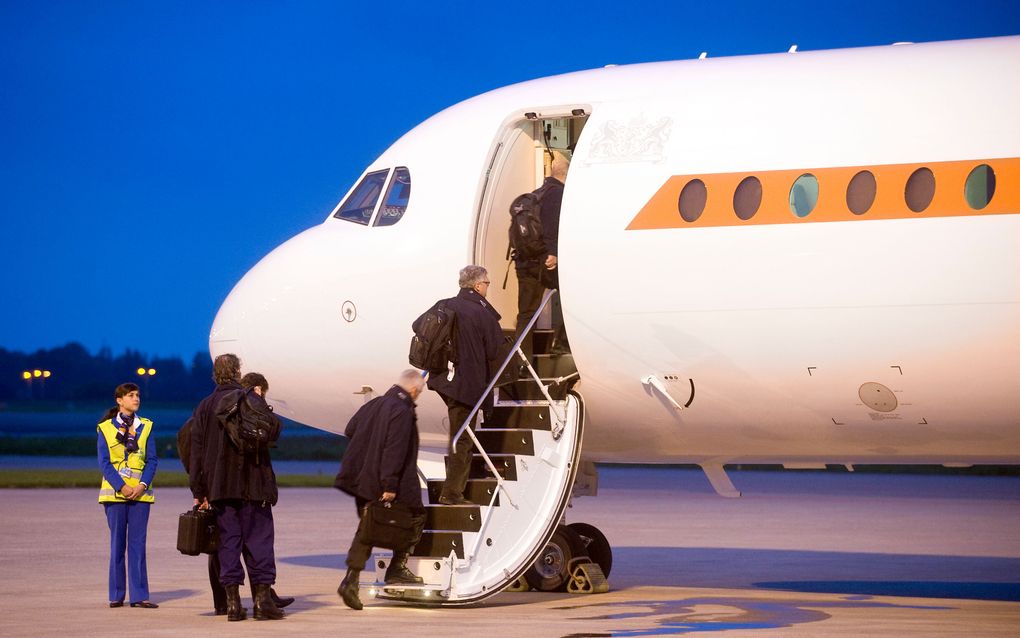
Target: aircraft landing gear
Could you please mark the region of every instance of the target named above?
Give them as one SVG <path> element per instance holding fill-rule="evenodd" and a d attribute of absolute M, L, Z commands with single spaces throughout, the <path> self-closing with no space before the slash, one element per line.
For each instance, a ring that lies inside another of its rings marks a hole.
<path fill-rule="evenodd" d="M 601 531 L 591 525 L 583 523 L 574 524 L 558 526 L 551 539 L 533 565 L 525 574 L 525 580 L 533 589 L 545 592 L 564 591 L 570 581 L 570 566 L 573 559 L 582 556 L 587 556 L 599 566 L 607 577 L 612 565 L 612 554 L 610 545 Z"/>
<path fill-rule="evenodd" d="M 598 528 L 586 523 L 572 523 L 567 526 L 578 534 L 588 557 L 601 568 L 604 576 L 608 579 L 612 565 L 612 548 L 604 535 Z"/>

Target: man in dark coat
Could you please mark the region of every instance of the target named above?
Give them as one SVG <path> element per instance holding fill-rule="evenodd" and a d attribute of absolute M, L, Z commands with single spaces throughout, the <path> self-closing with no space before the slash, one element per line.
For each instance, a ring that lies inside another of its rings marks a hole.
<path fill-rule="evenodd" d="M 462 435 L 453 450 L 453 439 L 466 420 L 471 410 L 482 396 L 498 363 L 504 338 L 499 322 L 501 315 L 485 300 L 490 282 L 486 268 L 472 265 L 461 269 L 459 280 L 460 290 L 457 296 L 447 301 L 447 307 L 453 310 L 457 318 L 455 343 L 458 361 L 455 366 L 451 363 L 447 371 L 430 371 L 427 387 L 439 393 L 447 405 L 449 414 L 451 451 L 448 459 L 446 477 L 439 500 L 443 505 L 462 505 L 471 503 L 462 496 L 469 476 L 473 445 L 469 435 Z M 477 412 L 473 418 L 471 428 L 476 427 Z"/>
<path fill-rule="evenodd" d="M 558 232 L 564 184 L 569 168 L 569 161 L 561 153 L 554 153 L 550 168 L 550 175 L 534 193 L 540 200 L 539 216 L 542 224 L 542 233 L 546 255 L 531 258 L 515 257 L 515 270 L 518 281 L 518 313 L 516 321 L 517 337 L 522 332 L 537 310 L 546 288 L 558 288 Z M 566 341 L 559 301 L 554 299 L 554 347 L 558 352 L 566 350 Z M 522 343 L 521 348 L 529 358 L 533 350 L 531 334 Z"/>
<path fill-rule="evenodd" d="M 357 411 L 346 426 L 345 435 L 349 440 L 335 484 L 337 488 L 354 497 L 359 519 L 369 501 L 395 502 L 404 504 L 417 514 L 425 515 L 417 469 L 419 440 L 414 402 L 423 390 L 424 381 L 419 371 L 411 369 L 403 372 L 398 382 L 383 395 L 368 402 Z M 358 594 L 359 575 L 370 555 L 372 547 L 361 540 L 359 527 L 346 557 L 347 571 L 337 591 L 346 605 L 357 610 L 363 609 Z M 407 557 L 416 542 L 416 537 L 405 550 L 394 550 L 393 558 L 385 574 L 386 584 L 421 584 L 422 580 L 406 568 Z"/>
<path fill-rule="evenodd" d="M 195 502 L 203 508 L 214 507 L 220 535 L 219 561 L 221 582 L 225 588 L 228 621 L 245 620 L 247 610 L 241 606 L 238 588 L 245 578 L 241 560 L 242 548 L 247 548 L 252 560 L 245 563 L 254 592 L 254 611 L 256 619 L 278 619 L 284 616 L 271 597 L 270 590 L 276 577 L 272 507 L 277 501 L 278 491 L 266 449 L 254 455 L 244 453 L 232 440 L 223 421 L 230 409 L 239 409 L 239 401 L 246 398 L 252 407 L 270 414 L 268 442 L 276 442 L 282 426 L 260 396 L 240 385 L 240 361 L 235 354 L 223 354 L 214 360 L 214 376 L 217 386 L 213 393 L 201 401 L 193 413 L 189 481 Z"/>
<path fill-rule="evenodd" d="M 220 569 L 218 553 L 211 553 L 208 557 L 208 574 L 213 597 L 215 615 L 227 615 L 226 592 L 220 580 Z M 191 416 L 179 430 L 177 436 L 177 447 L 178 455 L 186 474 L 191 475 L 190 469 L 192 428 L 195 420 Z M 284 608 L 295 601 L 295 597 L 280 597 L 272 587 L 270 593 L 273 600 L 277 607 Z M 243 546 L 242 555 L 246 564 L 253 560 L 247 546 Z M 246 389 L 250 386 L 242 380 L 242 384 Z M 252 586 L 252 598 L 255 599 L 255 590 Z M 200 505 L 200 501 L 196 499 L 194 505 Z M 268 385 L 263 390 L 263 394 L 268 391 Z M 252 375 L 245 375 L 244 379 L 248 379 Z"/>

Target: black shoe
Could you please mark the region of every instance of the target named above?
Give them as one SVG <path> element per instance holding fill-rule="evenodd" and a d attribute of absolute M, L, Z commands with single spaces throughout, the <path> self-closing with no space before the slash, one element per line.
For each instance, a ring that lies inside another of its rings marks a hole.
<path fill-rule="evenodd" d="M 351 569 L 349 568 L 344 578 L 336 591 L 343 601 L 345 605 L 355 610 L 363 610 L 363 605 L 358 596 L 358 584 L 360 570 Z"/>
<path fill-rule="evenodd" d="M 273 620 L 284 619 L 285 613 L 276 606 L 269 592 L 270 588 L 270 584 L 257 584 L 252 586 L 255 591 L 254 604 L 254 616 L 255 620 Z"/>
<path fill-rule="evenodd" d="M 275 604 L 279 608 L 283 608 L 288 606 L 295 601 L 295 597 L 281 597 L 277 594 L 273 588 L 270 588 L 270 594 Z"/>
<path fill-rule="evenodd" d="M 139 602 L 134 602 L 130 603 L 130 607 L 134 608 L 138 608 L 153 609 L 158 608 L 158 605 L 149 601 L 143 601 Z"/>
<path fill-rule="evenodd" d="M 424 582 L 422 578 L 417 576 L 403 565 L 399 566 L 391 565 L 386 572 L 384 582 L 388 585 L 394 585 L 398 584 L 407 585 L 420 585 Z"/>
<path fill-rule="evenodd" d="M 468 500 L 462 496 L 440 496 L 438 500 L 439 504 L 444 505 L 471 505 L 475 504 L 472 501 Z"/>
<path fill-rule="evenodd" d="M 109 602 L 109 607 L 112 608 L 116 608 L 123 607 L 124 604 L 123 601 L 113 601 Z"/>
<path fill-rule="evenodd" d="M 227 607 L 215 607 L 214 610 L 214 615 L 219 616 L 227 615 L 228 612 Z"/>

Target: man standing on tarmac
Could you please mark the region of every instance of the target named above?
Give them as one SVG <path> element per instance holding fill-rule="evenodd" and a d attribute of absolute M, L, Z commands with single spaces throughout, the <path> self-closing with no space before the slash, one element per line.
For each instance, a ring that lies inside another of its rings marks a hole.
<path fill-rule="evenodd" d="M 515 269 L 518 280 L 518 313 L 516 321 L 516 328 L 518 337 L 537 310 L 546 288 L 558 288 L 557 258 L 558 250 L 558 232 L 564 185 L 569 167 L 569 160 L 560 153 L 554 153 L 550 168 L 550 175 L 534 193 L 540 199 L 540 209 L 539 214 L 546 254 L 542 256 L 530 258 L 515 258 Z M 562 341 L 562 317 L 556 317 L 554 328 L 555 337 Z M 522 349 L 529 358 L 533 350 L 530 334 L 522 343 Z M 565 344 L 558 344 L 562 349 Z"/>
<path fill-rule="evenodd" d="M 387 392 L 362 406 L 349 421 L 344 434 L 350 439 L 334 486 L 355 497 L 359 519 L 369 501 L 399 502 L 423 518 L 424 510 L 417 470 L 419 439 L 414 402 L 423 390 L 424 380 L 417 370 L 410 369 L 403 372 L 398 381 Z M 358 593 L 359 576 L 373 549 L 360 538 L 360 527 L 352 541 L 346 560 L 348 569 L 337 591 L 346 605 L 355 610 L 363 609 Z M 396 550 L 384 577 L 387 584 L 422 584 L 422 580 L 407 569 L 406 560 L 418 538 L 409 540 L 411 546 L 403 550 Z"/>
<path fill-rule="evenodd" d="M 227 615 L 226 593 L 220 579 L 220 566 L 218 554 L 213 553 L 208 555 L 208 572 L 213 598 L 215 615 Z M 178 454 L 187 475 L 191 476 L 190 463 L 192 428 L 194 421 L 193 417 L 188 419 L 179 431 L 177 437 Z M 251 389 L 264 400 L 268 390 L 268 383 L 263 375 L 256 373 L 248 373 L 241 380 L 241 385 L 246 389 Z M 277 607 L 282 608 L 286 607 L 296 600 L 292 597 L 280 597 L 272 587 L 269 592 Z M 244 545 L 242 553 L 245 564 L 250 564 L 253 560 L 250 550 Z M 252 585 L 252 600 L 256 598 L 254 585 Z M 200 501 L 196 499 L 194 505 L 201 505 Z M 269 462 L 268 454 L 266 460 L 268 466 Z M 268 469 L 271 471 L 271 464 Z"/>
<path fill-rule="evenodd" d="M 434 372 L 429 375 L 427 387 L 439 393 L 448 407 L 451 450 L 448 458 L 446 475 L 439 501 L 442 505 L 463 505 L 471 503 L 463 495 L 469 477 L 473 445 L 469 435 L 462 435 L 453 450 L 453 439 L 484 392 L 498 359 L 504 339 L 499 322 L 501 315 L 485 300 L 490 283 L 486 268 L 470 264 L 459 272 L 459 294 L 446 302 L 457 318 L 455 340 L 458 363 L 454 367 L 451 363 L 447 373 Z M 475 427 L 477 420 L 476 412 L 471 427 Z"/>
<path fill-rule="evenodd" d="M 227 621 L 239 621 L 247 618 L 247 610 L 241 606 L 239 588 L 245 577 L 241 561 L 242 548 L 246 547 L 251 556 L 247 566 L 249 578 L 254 590 L 254 615 L 257 620 L 284 618 L 284 612 L 278 608 L 271 597 L 270 590 L 276 576 L 272 507 L 277 501 L 278 491 L 271 469 L 267 473 L 257 458 L 237 449 L 221 417 L 229 403 L 238 408 L 237 401 L 247 393 L 240 383 L 240 361 L 235 354 L 223 354 L 214 360 L 214 376 L 217 386 L 213 393 L 201 401 L 194 411 L 191 436 L 190 485 L 195 501 L 203 508 L 214 507 L 220 535 L 219 561 L 221 582 L 226 590 Z M 281 427 L 279 420 L 274 417 L 268 436 L 270 442 L 278 439 Z"/>

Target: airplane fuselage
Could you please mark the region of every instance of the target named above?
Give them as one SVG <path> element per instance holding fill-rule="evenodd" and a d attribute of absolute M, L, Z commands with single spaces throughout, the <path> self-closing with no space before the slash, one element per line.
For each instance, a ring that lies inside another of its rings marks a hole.
<path fill-rule="evenodd" d="M 406 365 L 411 322 L 437 299 L 457 293 L 457 270 L 469 263 L 485 264 L 494 283 L 490 298 L 510 329 L 516 314 L 515 281 L 503 291 L 508 201 L 540 182 L 543 142 L 533 122 L 583 120 L 565 187 L 559 237 L 559 275 L 564 317 L 587 417 L 582 451 L 589 460 L 654 463 L 1020 463 L 1020 158 L 1020 37 L 650 64 L 600 69 L 532 81 L 484 94 L 443 111 L 407 133 L 366 169 L 365 175 L 405 167 L 411 190 L 401 217 L 383 226 L 386 202 L 377 202 L 360 224 L 337 216 L 356 189 L 323 222 L 278 247 L 250 271 L 226 299 L 209 336 L 212 355 L 233 352 L 270 379 L 277 411 L 289 418 L 337 433 L 366 398 L 365 387 L 382 394 Z M 434 392 L 419 400 L 419 425 L 425 446 L 444 447 L 447 438 L 446 409 Z"/>

